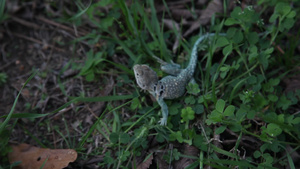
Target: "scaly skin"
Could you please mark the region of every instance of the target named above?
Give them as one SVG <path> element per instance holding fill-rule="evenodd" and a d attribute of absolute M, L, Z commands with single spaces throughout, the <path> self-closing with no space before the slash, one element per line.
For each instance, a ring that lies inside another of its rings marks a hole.
<path fill-rule="evenodd" d="M 200 37 L 195 43 L 192 50 L 190 60 L 188 66 L 184 69 L 180 69 L 179 65 L 172 63 L 173 64 L 168 64 L 160 59 L 156 57 L 154 57 L 158 62 L 162 64 L 161 69 L 170 75 L 167 76 L 158 81 L 154 80 L 151 81 L 153 78 L 153 71 L 150 67 L 146 66 L 144 72 L 148 72 L 148 75 L 144 73 L 142 77 L 139 73 L 138 79 L 136 72 L 141 72 L 142 65 L 135 65 L 134 70 L 137 82 L 140 87 L 150 92 L 156 99 L 158 103 L 161 107 L 163 116 L 160 121 L 160 125 L 166 125 L 167 123 L 168 112 L 168 108 L 163 99 L 174 99 L 182 96 L 185 92 L 186 85 L 193 80 L 193 75 L 196 67 L 198 55 L 197 49 L 199 44 L 204 40 L 215 35 L 215 34 L 211 33 Z M 144 86 L 139 85 L 143 84 Z M 148 70 L 151 69 L 152 71 Z"/>

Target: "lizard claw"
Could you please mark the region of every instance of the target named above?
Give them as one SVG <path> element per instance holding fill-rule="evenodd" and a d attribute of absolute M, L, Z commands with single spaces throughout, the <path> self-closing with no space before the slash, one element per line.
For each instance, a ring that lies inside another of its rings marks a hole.
<path fill-rule="evenodd" d="M 167 125 L 167 119 L 165 118 L 161 118 L 158 123 L 160 123 L 160 125 L 165 126 Z"/>

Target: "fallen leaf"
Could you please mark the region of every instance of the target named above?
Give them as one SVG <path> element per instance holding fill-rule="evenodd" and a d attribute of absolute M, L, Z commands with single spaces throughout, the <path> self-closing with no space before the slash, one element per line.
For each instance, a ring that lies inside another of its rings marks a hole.
<path fill-rule="evenodd" d="M 206 9 L 204 10 L 203 10 L 202 14 L 192 25 L 184 34 L 183 37 L 186 37 L 191 34 L 194 30 L 198 30 L 200 26 L 206 25 L 211 20 L 212 16 L 216 13 L 222 13 L 223 11 L 223 4 L 221 0 L 212 0 L 208 5 Z"/>
<path fill-rule="evenodd" d="M 195 162 L 195 160 L 190 158 L 185 157 L 181 157 L 183 158 L 180 158 L 180 160 L 174 162 L 174 169 L 177 169 L 186 168 L 190 165 Z M 199 154 L 199 150 L 196 147 L 188 145 L 189 144 L 184 144 L 184 145 L 180 147 L 182 152 L 181 153 L 187 156 L 196 156 Z"/>
<path fill-rule="evenodd" d="M 149 155 L 151 156 L 147 156 L 147 157 L 142 163 L 137 166 L 137 169 L 148 169 L 152 163 L 153 158 L 153 154 Z"/>
<path fill-rule="evenodd" d="M 40 148 L 26 144 L 18 144 L 20 145 L 12 146 L 13 151 L 9 153 L 8 154 L 8 158 L 11 164 L 18 161 L 22 162 L 16 167 L 19 169 L 39 169 L 45 162 L 45 164 L 42 169 L 61 169 L 68 166 L 69 163 L 75 161 L 77 157 L 77 153 L 75 150 L 71 149 L 56 149 Z"/>

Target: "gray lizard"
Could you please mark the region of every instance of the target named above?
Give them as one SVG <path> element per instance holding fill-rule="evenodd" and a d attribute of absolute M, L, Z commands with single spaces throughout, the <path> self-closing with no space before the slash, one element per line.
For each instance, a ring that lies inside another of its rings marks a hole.
<path fill-rule="evenodd" d="M 149 66 L 145 65 L 135 65 L 133 69 L 135 74 L 136 81 L 140 88 L 146 90 L 154 96 L 161 107 L 162 111 L 162 117 L 160 121 L 160 125 L 167 125 L 168 109 L 167 105 L 164 101 L 164 99 L 173 99 L 177 98 L 181 96 L 185 93 L 185 89 L 188 83 L 194 81 L 193 75 L 195 70 L 198 56 L 197 52 L 198 46 L 202 41 L 206 39 L 215 35 L 214 33 L 210 33 L 199 37 L 193 46 L 189 63 L 185 69 L 181 69 L 179 65 L 174 63 L 169 64 L 154 56 L 153 57 L 161 64 L 161 68 L 165 73 L 171 74 L 159 80 L 156 73 Z"/>

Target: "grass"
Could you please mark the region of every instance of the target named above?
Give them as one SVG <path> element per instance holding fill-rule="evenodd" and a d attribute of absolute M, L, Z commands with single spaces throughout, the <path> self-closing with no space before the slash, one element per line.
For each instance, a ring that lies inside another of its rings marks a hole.
<path fill-rule="evenodd" d="M 157 125 L 161 115 L 160 108 L 157 103 L 151 100 L 148 93 L 140 92 L 135 82 L 131 68 L 136 64 L 147 64 L 155 70 L 161 77 L 165 75 L 151 56 L 155 55 L 168 62 L 172 60 L 184 67 L 188 61 L 193 42 L 202 34 L 197 32 L 193 36 L 186 39 L 180 38 L 179 48 L 175 54 L 171 50 L 172 43 L 180 36 L 180 32 L 173 30 L 167 30 L 158 18 L 158 13 L 153 1 L 145 3 L 134 1 L 129 5 L 123 1 L 103 1 L 86 4 L 76 1 L 78 11 L 68 18 L 59 18 L 62 22 L 71 23 L 80 27 L 85 15 L 93 26 L 93 31 L 85 36 L 72 41 L 74 46 L 81 42 L 86 42 L 92 47 L 86 53 L 87 57 L 83 64 L 74 66 L 79 73 L 76 78 L 85 77 L 85 83 L 99 81 L 99 77 L 106 75 L 118 76 L 117 82 L 114 86 L 110 96 L 96 97 L 88 97 L 86 92 L 82 92 L 79 97 L 69 96 L 66 92 L 64 83 L 59 84 L 61 91 L 69 100 L 50 113 L 41 114 L 37 113 L 23 113 L 13 114 L 16 105 L 21 92 L 17 96 L 9 114 L 1 117 L 4 121 L 0 123 L 0 132 L 1 156 L 5 157 L 9 149 L 8 144 L 13 128 L 19 123 L 16 119 L 28 118 L 35 122 L 39 119 L 59 112 L 68 106 L 101 102 L 106 102 L 105 108 L 88 129 L 75 137 L 68 122 L 63 122 L 64 129 L 57 127 L 52 128 L 67 148 L 74 148 L 79 154 L 79 161 L 101 154 L 104 159 L 96 164 L 101 168 L 129 168 L 140 165 L 139 157 L 145 166 L 150 165 L 147 161 L 156 158 L 151 163 L 160 162 L 155 164 L 157 168 L 174 164 L 185 158 L 192 159 L 187 168 L 202 168 L 208 165 L 214 168 L 270 168 L 285 167 L 296 168 L 300 166 L 293 159 L 293 152 L 298 153 L 300 145 L 300 118 L 298 105 L 300 93 L 297 88 L 290 92 L 285 92 L 284 78 L 298 74 L 299 54 L 295 51 L 299 43 L 298 39 L 300 32 L 294 28 L 299 18 L 296 14 L 298 2 L 294 2 L 296 7 L 292 7 L 288 4 L 274 1 L 259 1 L 258 5 L 262 10 L 258 13 L 251 5 L 244 8 L 236 7 L 225 16 L 212 19 L 212 24 L 207 29 L 201 28 L 203 32 L 225 33 L 225 36 L 217 35 L 201 46 L 199 53 L 199 61 L 195 74 L 195 79 L 198 84 L 189 84 L 185 95 L 178 99 L 166 101 L 168 105 L 170 113 L 167 126 Z M 30 137 L 43 147 L 48 147 L 47 142 L 24 128 Z M 127 64 L 117 62 L 111 59 L 114 55 L 125 58 Z M 181 147 L 186 145 L 191 146 L 196 153 L 182 151 Z M 101 147 L 97 147 L 94 139 L 96 134 L 102 138 Z M 96 9 L 110 6 L 105 15 Z M 167 12 L 160 17 L 172 17 L 169 9 L 166 5 Z M 104 39 L 105 43 L 97 49 L 99 39 Z M 28 79 L 23 87 L 37 74 L 33 73 Z M 88 154 L 87 147 L 92 147 Z M 81 129 L 86 127 L 79 123 Z M 172 144 L 176 145 L 172 148 L 168 148 Z M 290 35 L 296 34 L 295 39 Z M 286 51 L 282 55 L 281 50 Z"/>

